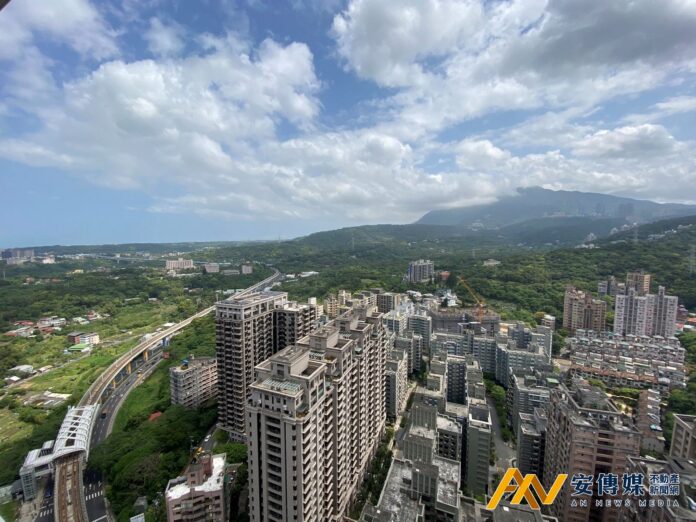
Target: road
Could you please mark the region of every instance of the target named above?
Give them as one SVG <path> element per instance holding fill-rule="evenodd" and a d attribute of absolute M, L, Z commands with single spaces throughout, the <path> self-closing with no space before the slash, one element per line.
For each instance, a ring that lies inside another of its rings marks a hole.
<path fill-rule="evenodd" d="M 58 522 L 102 522 L 108 518 L 105 501 L 102 477 L 95 473 L 88 473 L 83 477 L 81 472 L 80 455 L 76 454 L 66 457 L 56 464 L 55 474 L 56 480 L 54 514 Z M 79 402 L 80 406 L 99 404 L 110 385 L 123 370 L 129 362 L 164 339 L 176 333 L 198 318 L 205 316 L 215 309 L 213 305 L 140 343 L 109 366 L 88 389 Z M 111 431 L 114 419 L 126 395 L 143 380 L 138 372 L 133 372 L 118 384 L 117 388 L 102 402 L 101 411 L 92 428 L 91 448 L 103 442 Z M 264 289 L 280 278 L 280 271 L 273 269 L 275 274 L 229 298 L 233 299 L 255 291 Z M 159 359 L 148 362 L 141 368 L 146 372 L 154 368 Z M 44 510 L 46 518 L 42 518 L 40 522 L 50 522 L 52 514 Z M 212 448 L 213 441 L 211 436 L 208 442 Z"/>
<path fill-rule="evenodd" d="M 36 522 L 54 522 L 54 516 L 53 481 L 50 477 L 45 486 L 41 503 L 39 507 L 37 516 L 35 519 Z"/>
<path fill-rule="evenodd" d="M 157 365 L 161 360 L 161 356 L 152 359 L 138 369 L 143 373 L 135 372 L 128 376 L 108 398 L 102 402 L 100 415 L 95 420 L 90 443 L 90 447 L 95 447 L 104 441 L 110 433 L 117 413 L 120 406 L 130 392 L 141 383 L 144 379 Z M 100 472 L 89 470 L 84 473 L 84 496 L 87 513 L 87 517 L 90 522 L 100 522 L 107 519 L 107 506 L 105 500 L 104 484 Z M 52 519 L 39 521 L 41 522 L 50 522 Z"/>
<path fill-rule="evenodd" d="M 516 458 L 516 451 L 507 443 L 502 440 L 500 421 L 498 417 L 494 402 L 491 397 L 487 396 L 486 399 L 490 412 L 492 428 L 492 432 L 496 457 L 496 461 L 495 466 L 491 466 L 491 474 L 498 473 L 501 477 L 507 469 L 511 466 L 512 460 Z"/>
<path fill-rule="evenodd" d="M 116 415 L 122 403 L 130 392 L 142 382 L 155 368 L 161 360 L 161 356 L 151 358 L 147 363 L 138 368 L 138 371 L 132 373 L 124 380 L 118 386 L 101 404 L 99 416 L 95 419 L 90 443 L 90 447 L 95 447 L 105 440 L 111 432 Z"/>

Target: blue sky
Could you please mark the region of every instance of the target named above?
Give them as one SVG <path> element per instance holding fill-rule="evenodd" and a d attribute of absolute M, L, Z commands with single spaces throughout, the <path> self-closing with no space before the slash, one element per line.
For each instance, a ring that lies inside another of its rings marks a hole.
<path fill-rule="evenodd" d="M 696 202 L 696 91 L 696 4 L 684 0 L 595 2 L 559 1 L 389 0 L 200 1 L 158 0 L 103 2 L 84 0 L 13 0 L 0 14 L 0 246 L 52 244 L 288 238 L 318 230 L 362 224 L 412 222 L 429 210 L 490 202 L 523 186 L 604 192 L 663 201 Z"/>

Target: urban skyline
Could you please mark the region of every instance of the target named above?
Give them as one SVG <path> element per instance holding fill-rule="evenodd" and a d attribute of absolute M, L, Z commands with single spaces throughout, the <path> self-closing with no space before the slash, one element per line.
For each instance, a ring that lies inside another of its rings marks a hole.
<path fill-rule="evenodd" d="M 629 522 L 696 522 L 696 190 L 696 0 L 401 0 L 121 0 L 0 0 L 0 522 Z"/>

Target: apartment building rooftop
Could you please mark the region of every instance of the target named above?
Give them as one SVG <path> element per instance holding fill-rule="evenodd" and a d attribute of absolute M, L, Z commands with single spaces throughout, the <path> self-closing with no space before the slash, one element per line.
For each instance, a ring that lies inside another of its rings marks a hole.
<path fill-rule="evenodd" d="M 412 477 L 412 466 L 410 462 L 395 458 L 392 461 L 377 507 L 373 510 L 375 514 L 380 522 L 395 522 L 403 520 L 409 521 L 416 520 L 418 516 L 423 513 L 423 505 L 419 498 L 412 498 L 409 494 Z"/>
<path fill-rule="evenodd" d="M 696 415 L 692 415 L 673 413 L 674 417 L 677 418 L 684 423 L 688 425 L 692 425 L 695 429 L 696 427 Z"/>
<path fill-rule="evenodd" d="M 525 413 L 519 413 L 520 422 L 519 425 L 519 429 L 523 435 L 532 436 L 541 436 L 541 433 L 536 422 L 535 414 Z M 536 408 L 536 416 L 543 420 L 547 418 L 546 410 L 541 408 Z"/>
<path fill-rule="evenodd" d="M 288 395 L 295 396 L 301 394 L 301 386 L 298 384 L 293 382 L 281 380 L 269 378 L 256 385 L 256 386 L 267 389 L 272 391 L 284 393 Z"/>
<path fill-rule="evenodd" d="M 215 306 L 233 307 L 232 308 L 244 307 L 260 303 L 278 298 L 287 297 L 287 293 L 278 291 L 264 291 L 260 292 L 257 292 L 238 297 L 233 296 L 226 300 L 220 301 Z"/>
<path fill-rule="evenodd" d="M 579 426 L 593 426 L 607 428 L 618 431 L 638 433 L 631 423 L 629 418 L 618 409 L 605 392 L 583 380 L 576 379 L 571 382 L 570 387 L 564 388 L 569 392 L 565 395 L 571 402 L 570 406 L 571 410 L 568 417 L 575 424 Z"/>
<path fill-rule="evenodd" d="M 460 492 L 459 489 L 460 463 L 456 461 L 435 455 L 432 460 L 432 464 L 438 467 L 439 471 L 438 482 L 438 490 L 437 501 L 447 505 L 454 506 L 458 505 Z"/>
<path fill-rule="evenodd" d="M 202 366 L 215 365 L 216 363 L 216 357 L 198 357 L 192 356 L 182 361 L 181 365 L 174 366 L 170 368 L 170 373 L 184 373 L 187 371 L 196 367 Z"/>
<path fill-rule="evenodd" d="M 665 515 L 664 520 L 676 520 L 681 521 L 696 520 L 696 511 L 693 507 L 696 502 L 696 464 L 693 460 L 681 458 L 668 457 L 664 460 L 658 460 L 648 457 L 628 456 L 628 472 L 639 472 L 647 476 L 665 474 L 677 474 L 679 478 L 679 496 L 673 498 L 677 503 L 664 507 Z M 630 510 L 636 510 L 633 506 Z"/>
<path fill-rule="evenodd" d="M 224 482 L 224 478 L 226 459 L 226 454 L 217 454 L 212 456 L 212 472 L 206 477 L 204 481 L 197 485 L 189 484 L 185 477 L 179 477 L 170 481 L 167 487 L 165 494 L 168 499 L 173 500 L 177 499 L 190 493 L 210 492 L 222 489 Z M 192 467 L 201 465 L 194 461 L 189 467 L 187 472 L 191 472 Z"/>
<path fill-rule="evenodd" d="M 437 428 L 442 430 L 453 431 L 461 431 L 461 424 L 450 418 L 446 416 L 441 415 L 437 415 Z"/>
<path fill-rule="evenodd" d="M 522 505 L 511 505 L 513 504 L 504 505 L 501 503 L 493 514 L 493 522 L 540 522 L 546 519 L 538 510 L 531 510 L 528 506 Z M 554 517 L 553 520 L 557 520 Z"/>
<path fill-rule="evenodd" d="M 480 405 L 473 401 L 469 401 L 469 406 L 468 410 L 470 422 L 473 421 L 479 424 L 491 424 L 490 411 L 488 407 L 485 403 Z"/>
<path fill-rule="evenodd" d="M 452 415 L 458 418 L 467 418 L 469 409 L 468 405 L 451 402 L 447 402 L 445 412 L 448 415 Z"/>
<path fill-rule="evenodd" d="M 408 435 L 418 436 L 420 437 L 432 439 L 434 440 L 436 437 L 435 430 L 429 427 L 412 424 L 411 425 L 408 430 Z"/>
<path fill-rule="evenodd" d="M 605 393 L 599 388 L 591 385 L 577 382 L 570 390 L 572 397 L 577 405 L 582 408 L 607 411 L 611 411 L 613 413 L 618 413 L 617 409 Z"/>

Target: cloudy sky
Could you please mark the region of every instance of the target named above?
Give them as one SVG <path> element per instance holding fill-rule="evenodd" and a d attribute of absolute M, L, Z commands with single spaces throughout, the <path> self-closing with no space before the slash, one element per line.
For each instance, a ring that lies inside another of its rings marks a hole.
<path fill-rule="evenodd" d="M 693 0 L 523 1 L 385 0 L 125 0 L 118 2 L 79 0 L 13 0 L 0 14 L 0 245 L 274 238 L 348 225 L 411 222 L 428 210 L 486 202 L 525 186 L 605 192 L 664 201 L 696 202 L 696 4 Z"/>

